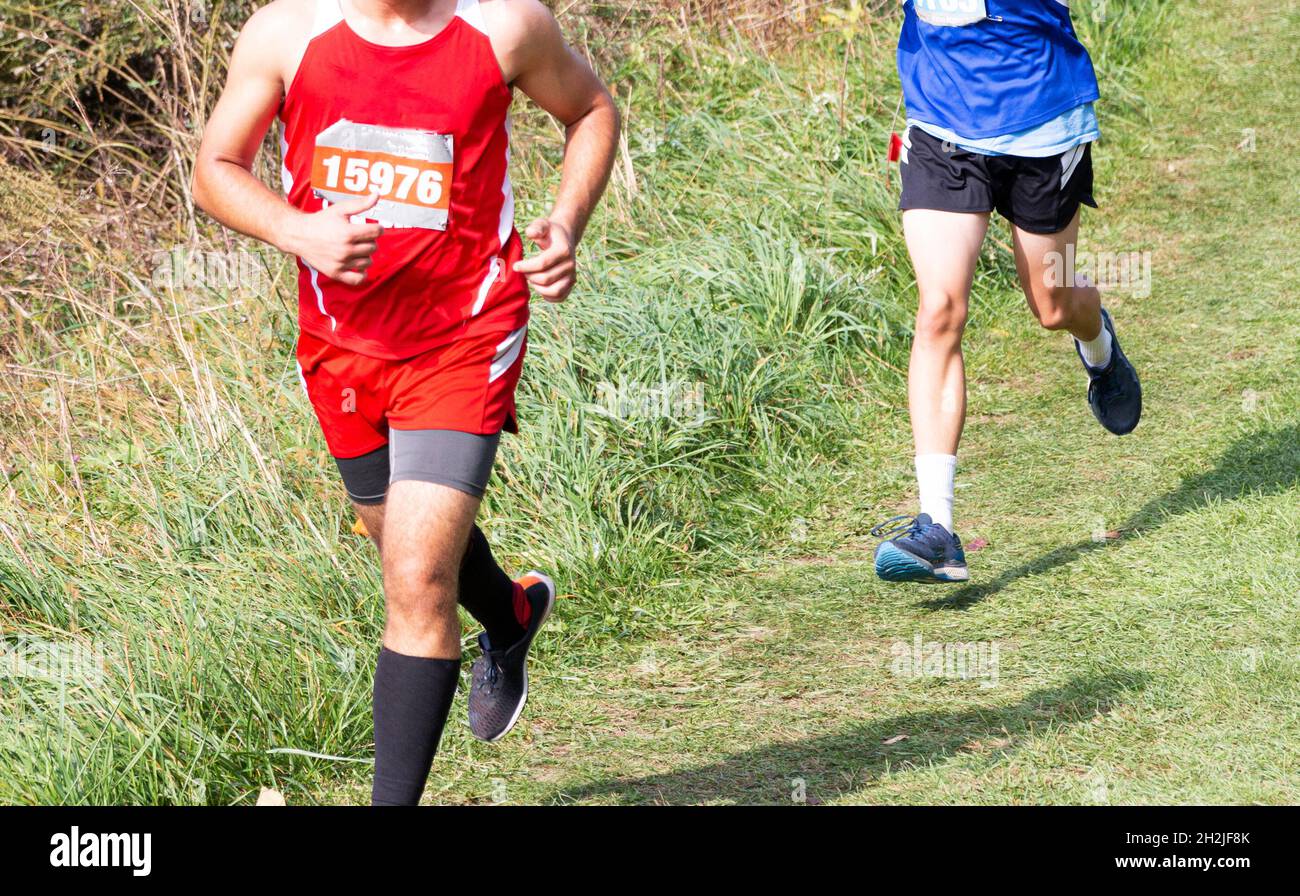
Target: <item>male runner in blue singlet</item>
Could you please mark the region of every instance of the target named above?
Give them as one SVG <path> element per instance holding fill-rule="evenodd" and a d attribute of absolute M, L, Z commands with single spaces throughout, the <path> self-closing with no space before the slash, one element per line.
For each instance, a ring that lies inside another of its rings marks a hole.
<path fill-rule="evenodd" d="M 1133 431 L 1142 411 L 1138 375 L 1121 350 L 1109 315 L 1102 307 L 1098 290 L 1081 277 L 1060 276 L 1062 259 L 1073 258 L 1083 204 L 1095 207 L 1090 145 L 1100 137 L 1093 105 L 1100 95 L 1090 56 L 1075 34 L 1067 0 L 906 0 L 898 51 L 898 67 L 908 114 L 901 156 L 903 226 L 917 280 L 919 303 L 909 374 L 909 404 L 915 443 L 920 512 L 915 518 L 897 518 L 874 531 L 885 538 L 875 553 L 877 575 L 888 581 L 965 581 L 969 576 L 962 546 L 953 526 L 953 496 L 956 455 L 966 412 L 966 387 L 961 342 L 976 263 L 994 209 L 1011 223 L 1019 280 L 1033 312 L 1043 328 L 1070 332 L 1089 380 L 1088 401 L 1099 423 L 1118 436 Z"/>

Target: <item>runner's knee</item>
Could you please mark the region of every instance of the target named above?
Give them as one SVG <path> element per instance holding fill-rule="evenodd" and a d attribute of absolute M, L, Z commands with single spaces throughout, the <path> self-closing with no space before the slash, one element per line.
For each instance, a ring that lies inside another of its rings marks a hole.
<path fill-rule="evenodd" d="M 947 341 L 960 338 L 967 321 L 967 303 L 965 299 L 944 291 L 922 292 L 918 308 L 916 327 L 916 336 L 922 340 Z"/>
<path fill-rule="evenodd" d="M 423 618 L 433 619 L 449 611 L 455 612 L 461 557 L 437 559 L 411 552 L 390 551 L 383 561 L 384 590 L 390 617 L 404 619 L 416 622 Z"/>
<path fill-rule="evenodd" d="M 1067 329 L 1073 318 L 1074 292 L 1072 288 L 1056 286 L 1041 286 L 1034 290 L 1032 306 L 1036 317 L 1043 328 L 1052 331 Z"/>

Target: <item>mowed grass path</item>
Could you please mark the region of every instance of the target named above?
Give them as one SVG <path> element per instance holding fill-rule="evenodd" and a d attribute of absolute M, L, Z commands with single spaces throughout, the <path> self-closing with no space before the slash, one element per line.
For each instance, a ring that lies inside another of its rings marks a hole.
<path fill-rule="evenodd" d="M 1300 72 L 1291 38 L 1300 28 L 1298 4 L 1229 0 L 1215 5 L 1179 5 L 1166 45 L 1145 61 L 1143 93 L 1155 126 L 1103 121 L 1108 142 L 1099 155 L 1100 213 L 1087 216 L 1087 249 L 1152 252 L 1153 294 L 1110 299 L 1126 349 L 1145 377 L 1146 419 L 1131 438 L 1109 438 L 1086 411 L 1081 370 L 1066 340 L 1037 332 L 1029 315 L 984 314 L 978 295 L 968 342 L 971 406 L 957 498 L 963 536 L 988 543 L 971 555 L 972 584 L 957 588 L 886 587 L 871 575 L 869 524 L 911 507 L 909 436 L 904 412 L 865 411 L 860 454 L 834 459 L 845 481 L 822 501 L 822 513 L 793 530 L 791 550 L 722 581 L 679 583 L 702 607 L 700 623 L 666 639 L 607 650 L 547 676 L 544 658 L 525 719 L 507 741 L 492 748 L 455 735 L 445 743 L 426 797 L 433 802 L 894 803 L 1295 802 L 1300 799 L 1300 428 L 1297 186 L 1300 182 Z M 895 648 L 922 643 L 997 648 L 996 673 L 970 680 L 898 674 Z M 325 795 L 329 801 L 361 800 L 365 781 Z M 901 410 L 902 395 L 881 396 Z"/>

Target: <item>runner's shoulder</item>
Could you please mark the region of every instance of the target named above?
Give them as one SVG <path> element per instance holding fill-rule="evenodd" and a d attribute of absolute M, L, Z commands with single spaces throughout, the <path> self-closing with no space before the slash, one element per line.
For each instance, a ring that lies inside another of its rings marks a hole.
<path fill-rule="evenodd" d="M 247 19 L 241 32 L 241 40 L 254 42 L 259 46 L 284 46 L 286 37 L 310 34 L 317 10 L 317 0 L 275 0 L 259 8 Z"/>
<path fill-rule="evenodd" d="M 499 57 L 521 62 L 535 58 L 534 54 L 555 45 L 555 40 L 559 35 L 559 26 L 552 11 L 540 0 L 480 0 L 479 6 L 493 46 Z"/>
<path fill-rule="evenodd" d="M 255 11 L 245 22 L 235 47 L 235 56 L 244 59 L 242 71 L 262 71 L 265 76 L 279 79 L 287 85 L 290 74 L 296 67 L 310 39 L 317 8 L 317 0 L 274 0 Z"/>
<path fill-rule="evenodd" d="M 481 0 L 480 7 L 493 42 L 511 48 L 524 45 L 529 37 L 534 37 L 558 28 L 554 15 L 541 0 Z"/>

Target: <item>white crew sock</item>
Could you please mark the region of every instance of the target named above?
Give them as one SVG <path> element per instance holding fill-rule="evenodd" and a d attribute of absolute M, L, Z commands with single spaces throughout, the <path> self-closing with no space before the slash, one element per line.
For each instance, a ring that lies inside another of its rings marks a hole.
<path fill-rule="evenodd" d="M 955 455 L 936 454 L 916 455 L 915 465 L 919 489 L 921 513 L 928 514 L 934 522 L 941 524 L 951 533 L 953 529 L 954 483 L 957 460 Z"/>
<path fill-rule="evenodd" d="M 1101 331 L 1097 338 L 1088 342 L 1076 340 L 1086 364 L 1094 370 L 1101 370 L 1109 364 L 1111 358 L 1113 341 L 1110 330 L 1103 324 Z"/>

